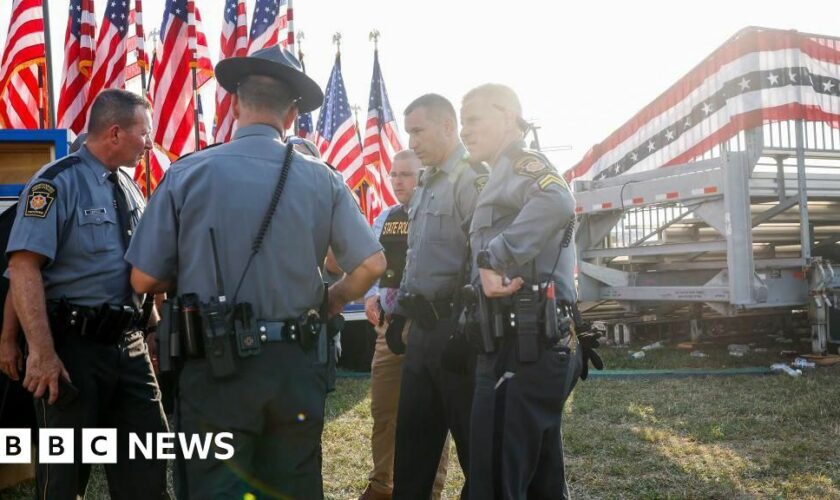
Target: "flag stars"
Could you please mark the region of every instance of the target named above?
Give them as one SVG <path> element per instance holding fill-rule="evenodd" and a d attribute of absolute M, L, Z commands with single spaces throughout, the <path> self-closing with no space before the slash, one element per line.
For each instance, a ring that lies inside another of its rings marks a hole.
<path fill-rule="evenodd" d="M 770 73 L 767 78 L 771 86 L 779 84 L 778 83 L 779 77 L 778 75 L 774 73 Z"/>
<path fill-rule="evenodd" d="M 634 163 L 638 161 L 638 153 L 636 153 L 635 151 L 630 155 L 631 159 Z"/>
<path fill-rule="evenodd" d="M 750 81 L 743 77 L 739 83 L 739 85 L 742 91 L 746 91 L 746 90 L 750 89 Z"/>
<path fill-rule="evenodd" d="M 710 104 L 707 102 L 703 104 L 702 109 L 705 114 L 708 115 L 710 114 L 712 109 Z"/>
<path fill-rule="evenodd" d="M 666 136 L 666 140 L 670 141 L 674 140 L 675 136 L 674 131 L 672 130 L 667 130 L 665 136 Z"/>
<path fill-rule="evenodd" d="M 683 128 L 686 129 L 690 128 L 692 125 L 690 118 L 686 118 L 683 125 Z"/>
<path fill-rule="evenodd" d="M 796 83 L 797 82 L 796 77 L 797 79 L 797 73 L 792 70 L 790 70 L 788 76 L 789 78 L 792 83 Z"/>
<path fill-rule="evenodd" d="M 834 84 L 831 80 L 827 80 L 829 81 L 822 82 L 822 84 L 824 92 L 826 92 L 831 93 L 834 86 Z"/>
<path fill-rule="evenodd" d="M 650 140 L 647 145 L 648 151 L 651 152 L 655 150 L 656 149 L 655 144 L 653 140 Z"/>

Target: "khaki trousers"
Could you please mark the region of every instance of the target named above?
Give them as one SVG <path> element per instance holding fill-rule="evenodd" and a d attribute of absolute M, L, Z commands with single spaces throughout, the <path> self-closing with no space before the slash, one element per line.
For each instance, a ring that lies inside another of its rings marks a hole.
<path fill-rule="evenodd" d="M 397 356 L 389 350 L 385 339 L 386 323 L 381 327 L 374 327 L 377 335 L 371 369 L 371 411 L 374 422 L 371 441 L 374 466 L 369 475 L 369 480 L 373 489 L 380 493 L 391 494 L 393 487 L 394 455 L 396 423 L 404 356 Z M 436 500 L 440 498 L 445 483 L 449 458 L 449 438 L 447 436 L 434 484 L 432 498 Z M 407 322 L 403 334 L 403 339 L 406 339 L 410 322 Z"/>

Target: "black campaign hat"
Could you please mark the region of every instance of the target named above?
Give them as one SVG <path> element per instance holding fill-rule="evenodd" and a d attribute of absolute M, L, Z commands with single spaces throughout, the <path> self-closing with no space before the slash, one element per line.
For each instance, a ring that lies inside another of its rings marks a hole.
<path fill-rule="evenodd" d="M 234 57 L 221 60 L 216 66 L 215 75 L 219 85 L 229 92 L 234 93 L 243 77 L 254 75 L 260 75 L 272 77 L 280 80 L 287 84 L 296 95 L 297 103 L 300 112 L 307 112 L 315 110 L 323 104 L 324 95 L 319 85 L 304 72 L 301 63 L 290 51 L 282 49 L 279 45 L 274 45 L 255 52 L 251 55 L 246 57 Z"/>

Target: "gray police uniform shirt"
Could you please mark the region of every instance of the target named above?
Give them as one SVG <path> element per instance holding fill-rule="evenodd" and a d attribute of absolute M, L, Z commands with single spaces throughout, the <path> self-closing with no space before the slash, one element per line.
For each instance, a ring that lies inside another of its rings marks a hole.
<path fill-rule="evenodd" d="M 46 256 L 47 262 L 41 271 L 47 301 L 65 298 L 70 303 L 83 306 L 98 306 L 104 303 L 131 306 L 133 296 L 129 281 L 130 267 L 124 260 L 125 249 L 120 230 L 112 184 L 107 178 L 110 172 L 84 146 L 70 156 L 80 158 L 80 163 L 66 167 L 51 180 L 40 177 L 57 162 L 46 165 L 33 176 L 20 196 L 17 214 L 6 250 L 7 255 L 22 249 Z M 126 197 L 131 216 L 131 229 L 135 227 L 143 212 L 145 204 L 142 195 L 127 173 L 119 169 L 118 178 Z"/>
<path fill-rule="evenodd" d="M 478 196 L 486 177 L 475 172 L 468 162 L 465 147 L 459 144 L 440 168 L 427 168 L 423 174 L 409 204 L 409 230 L 405 272 L 401 286 L 401 294 L 419 294 L 430 300 L 450 298 L 465 283 L 457 283 L 467 257 L 468 229 Z"/>
<path fill-rule="evenodd" d="M 253 241 L 273 195 L 286 151 L 279 132 L 271 126 L 258 124 L 239 128 L 231 142 L 197 152 L 173 164 L 153 195 L 125 258 L 138 269 L 159 280 L 176 280 L 179 294 L 196 293 L 203 302 L 218 294 L 213 254 L 209 229 L 213 227 L 227 300 L 231 301 L 250 254 Z M 320 267 L 330 245 L 340 266 L 349 272 L 381 248 L 340 175 L 317 160 L 295 153 L 289 169 L 286 185 L 260 250 L 244 278 L 237 302 L 251 302 L 257 319 L 280 320 L 296 317 L 321 304 L 323 291 Z"/>
<path fill-rule="evenodd" d="M 490 265 L 510 278 L 522 277 L 526 284 L 547 280 L 553 268 L 557 298 L 571 302 L 576 300 L 574 280 L 575 254 L 573 243 L 563 249 L 557 262 L 566 226 L 573 220 L 575 204 L 571 191 L 563 178 L 543 155 L 524 149 L 524 143 L 516 142 L 507 148 L 490 170 L 490 176 L 478 199 L 470 230 L 470 238 L 473 264 L 479 251 L 486 249 L 490 254 Z M 479 283 L 477 266 L 473 266 L 472 278 L 474 283 Z"/>

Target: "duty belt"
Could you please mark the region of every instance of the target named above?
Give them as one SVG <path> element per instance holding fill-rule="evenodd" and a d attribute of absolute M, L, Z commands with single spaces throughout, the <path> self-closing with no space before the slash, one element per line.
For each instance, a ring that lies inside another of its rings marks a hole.
<path fill-rule="evenodd" d="M 140 312 L 131 306 L 123 305 L 104 304 L 98 307 L 75 305 L 63 300 L 58 301 L 48 301 L 47 306 L 48 314 L 54 333 L 70 333 L 102 343 L 115 343 L 121 339 L 124 333 L 138 327 Z"/>
<path fill-rule="evenodd" d="M 420 325 L 423 329 L 434 329 L 438 320 L 442 320 L 451 319 L 453 310 L 453 302 L 451 298 L 446 298 L 429 301 L 423 295 L 417 294 L 410 294 L 400 299 L 400 305 L 406 309 L 409 317 Z"/>

